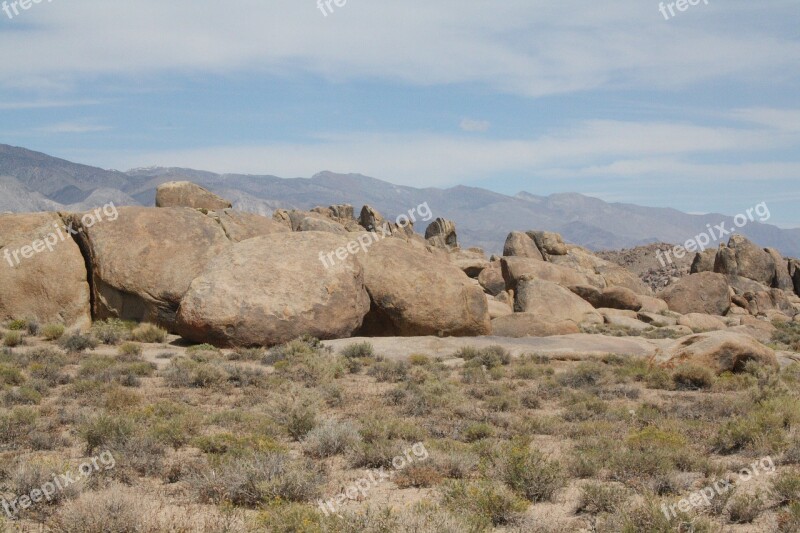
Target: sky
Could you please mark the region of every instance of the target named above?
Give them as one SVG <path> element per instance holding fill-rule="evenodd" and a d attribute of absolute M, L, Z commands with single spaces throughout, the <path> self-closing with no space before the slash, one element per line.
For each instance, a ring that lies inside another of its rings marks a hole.
<path fill-rule="evenodd" d="M 8 13 L 0 10 L 0 143 L 21 146 L 85 164 L 122 170 L 148 166 L 176 166 L 223 172 L 309 177 L 323 170 L 368 175 L 397 184 L 421 187 L 479 186 L 506 194 L 580 192 L 610 201 L 673 207 L 689 212 L 737 214 L 761 202 L 769 203 L 773 224 L 800 228 L 800 2 L 796 0 L 693 0 L 697 5 L 647 0 L 437 0 L 339 0 L 325 5 L 326 0 L 186 0 L 119 2 L 97 0 L 30 0 L 27 11 L 7 0 Z"/>

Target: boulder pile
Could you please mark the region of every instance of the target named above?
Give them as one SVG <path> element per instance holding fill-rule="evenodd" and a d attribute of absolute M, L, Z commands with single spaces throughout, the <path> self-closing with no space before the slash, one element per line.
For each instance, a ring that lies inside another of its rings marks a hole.
<path fill-rule="evenodd" d="M 697 254 L 691 272 L 657 293 L 630 271 L 546 231 L 516 231 L 507 236 L 502 257 L 489 257 L 479 248 L 461 249 L 454 222 L 439 217 L 431 222 L 423 236 L 414 231 L 414 210 L 392 222 L 368 205 L 357 211 L 350 205 L 323 206 L 309 211 L 277 210 L 272 219 L 232 210 L 229 202 L 190 182 L 163 184 L 157 192 L 157 208 L 123 207 L 114 220 L 96 221 L 80 213 L 0 215 L 0 246 L 10 257 L 59 231 L 63 236 L 51 250 L 21 256 L 0 268 L 0 319 L 31 318 L 83 329 L 94 320 L 109 318 L 153 322 L 192 341 L 225 346 L 272 346 L 308 333 L 324 340 L 354 336 L 499 336 L 514 337 L 621 332 L 676 340 L 667 353 L 672 363 L 698 362 L 720 371 L 737 370 L 750 359 L 774 365 L 774 353 L 758 341 L 769 341 L 776 321 L 795 321 L 800 313 L 800 261 L 783 258 L 776 250 L 762 249 L 738 234 L 716 251 Z"/>

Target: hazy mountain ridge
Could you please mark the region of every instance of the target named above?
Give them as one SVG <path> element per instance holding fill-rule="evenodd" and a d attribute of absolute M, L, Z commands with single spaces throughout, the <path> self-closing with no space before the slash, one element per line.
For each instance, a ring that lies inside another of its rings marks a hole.
<path fill-rule="evenodd" d="M 733 225 L 733 217 L 719 214 L 691 215 L 669 208 L 654 208 L 621 203 L 610 203 L 576 193 L 562 193 L 543 197 L 523 191 L 512 197 L 480 188 L 461 186 L 445 189 L 430 188 L 422 189 L 396 185 L 363 175 L 322 172 L 310 178 L 284 178 L 268 175 L 221 174 L 186 168 L 139 168 L 123 173 L 78 164 L 21 148 L 0 145 L 0 176 L 8 176 L 0 180 L 0 210 L 17 212 L 61 209 L 84 210 L 112 201 L 117 205 L 154 205 L 156 187 L 162 183 L 177 180 L 193 181 L 232 201 L 235 208 L 268 216 L 277 208 L 309 209 L 315 206 L 348 203 L 358 208 L 367 203 L 391 218 L 427 202 L 435 216 L 455 220 L 463 246 L 479 246 L 490 252 L 500 252 L 508 232 L 515 230 L 542 229 L 562 233 L 567 240 L 596 250 L 626 248 L 657 242 L 682 243 L 707 229 L 707 224 L 716 225 L 724 221 L 730 229 Z M 772 225 L 750 223 L 741 230 L 761 246 L 775 247 L 788 256 L 800 256 L 800 229 L 782 229 Z M 425 223 L 418 223 L 416 229 L 424 233 Z"/>

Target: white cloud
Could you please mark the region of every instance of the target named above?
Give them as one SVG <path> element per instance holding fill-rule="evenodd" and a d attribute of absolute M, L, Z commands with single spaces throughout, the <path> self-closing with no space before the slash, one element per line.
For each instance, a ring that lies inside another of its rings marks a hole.
<path fill-rule="evenodd" d="M 774 148 L 800 146 L 799 136 L 788 136 L 782 131 L 722 128 L 663 122 L 640 123 L 619 121 L 587 121 L 571 130 L 563 130 L 531 139 L 496 140 L 488 138 L 423 134 L 392 134 L 360 133 L 320 135 L 309 143 L 280 143 L 245 146 L 209 146 L 190 150 L 141 153 L 97 153 L 92 160 L 108 166 L 127 168 L 152 165 L 185 166 L 224 173 L 272 174 L 287 177 L 312 175 L 321 170 L 362 173 L 398 183 L 416 186 L 445 186 L 476 181 L 503 173 L 552 179 L 590 177 L 615 177 L 642 182 L 672 178 L 691 180 L 783 180 L 800 178 L 800 161 L 735 164 L 726 161 L 732 155 L 750 154 L 754 160 Z M 712 162 L 698 163 L 692 159 L 702 156 Z"/>
<path fill-rule="evenodd" d="M 110 127 L 101 125 L 94 124 L 82 121 L 76 122 L 62 122 L 49 125 L 38 128 L 35 129 L 43 133 L 58 134 L 77 134 L 97 132 L 110 130 Z"/>
<path fill-rule="evenodd" d="M 470 132 L 484 132 L 488 131 L 491 125 L 489 121 L 477 120 L 465 118 L 460 122 L 460 127 L 463 131 Z"/>
<path fill-rule="evenodd" d="M 70 78 L 111 74 L 134 79 L 147 74 L 259 72 L 276 75 L 311 74 L 339 81 L 358 79 L 398 81 L 424 86 L 436 84 L 479 84 L 497 91 L 536 96 L 602 88 L 675 88 L 711 80 L 751 82 L 756 77 L 778 83 L 790 76 L 800 59 L 800 43 L 788 20 L 797 19 L 796 3 L 782 0 L 731 0 L 684 15 L 680 20 L 665 22 L 655 3 L 627 0 L 600 3 L 595 0 L 505 0 L 501 5 L 489 0 L 420 0 L 351 2 L 328 18 L 322 16 L 313 0 L 239 0 L 222 4 L 211 0 L 140 0 L 133 3 L 102 0 L 74 0 L 43 5 L 25 14 L 25 22 L 34 29 L 0 33 L 0 47 L 8 52 L 0 64 L 0 82 L 7 87 L 45 78 L 60 86 Z M 761 24 L 747 26 L 739 21 L 756 20 Z"/>
<path fill-rule="evenodd" d="M 0 110 L 26 110 L 37 109 L 60 108 L 86 106 L 97 105 L 102 102 L 98 100 L 38 100 L 34 101 L 26 101 L 6 102 L 0 101 Z"/>

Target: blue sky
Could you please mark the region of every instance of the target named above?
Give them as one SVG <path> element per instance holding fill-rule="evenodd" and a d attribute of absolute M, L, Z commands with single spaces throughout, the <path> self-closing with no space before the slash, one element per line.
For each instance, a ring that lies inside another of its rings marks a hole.
<path fill-rule="evenodd" d="M 349 0 L 324 17 L 315 0 L 189 0 L 118 2 L 103 0 L 45 0 L 10 18 L 0 10 L 0 142 L 26 147 L 87 164 L 120 169 L 154 165 L 190 167 L 216 171 L 308 177 L 322 170 L 362 173 L 399 184 L 446 187 L 459 184 L 481 186 L 511 195 L 523 189 L 536 194 L 578 191 L 608 200 L 678 208 L 687 211 L 735 214 L 764 200 L 771 206 L 773 224 L 800 227 L 800 6 L 796 0 L 703 0 L 666 21 L 653 0 L 568 0 L 420 1 Z"/>

